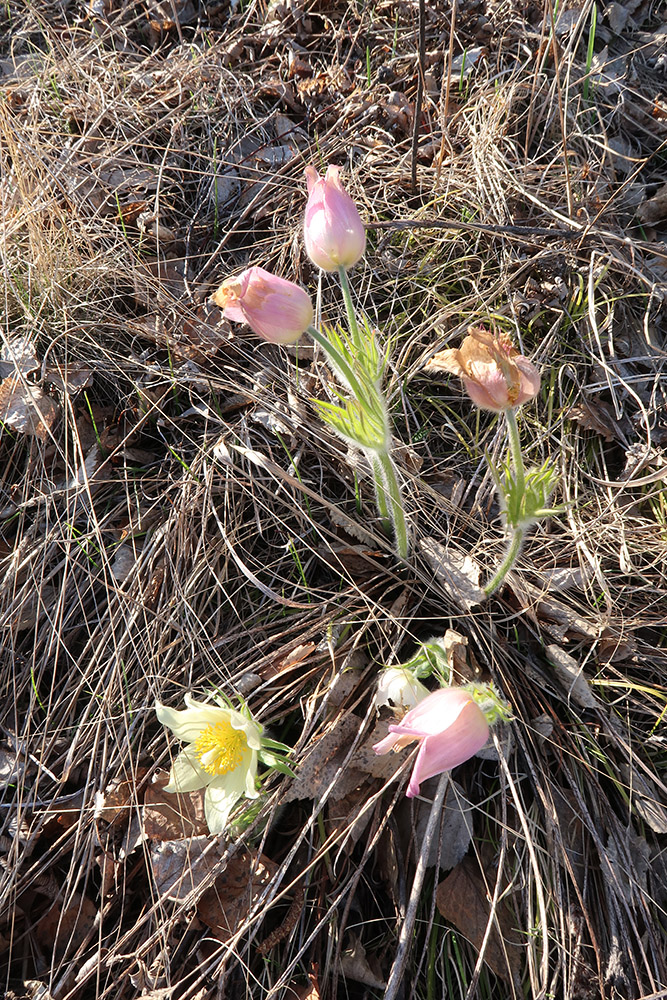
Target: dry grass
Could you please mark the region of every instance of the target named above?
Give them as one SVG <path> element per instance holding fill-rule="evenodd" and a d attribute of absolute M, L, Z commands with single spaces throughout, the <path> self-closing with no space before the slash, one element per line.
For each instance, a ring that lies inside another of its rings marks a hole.
<path fill-rule="evenodd" d="M 419 23 L 416 3 L 199 5 L 14 4 L 9 0 L 0 86 L 5 362 L 25 401 L 46 394 L 28 434 L 6 425 L 0 438 L 0 626 L 2 630 L 2 984 L 10 998 L 380 997 L 393 969 L 399 997 L 666 997 L 665 926 L 667 579 L 665 242 L 650 200 L 665 180 L 666 109 L 661 94 L 657 11 L 645 2 L 620 39 L 600 14 L 588 59 L 592 5 L 563 10 L 553 45 L 549 6 L 459 4 L 450 45 L 450 8 L 429 8 L 416 192 L 410 189 Z M 359 302 L 393 342 L 388 384 L 416 553 L 398 565 L 376 521 L 370 480 L 314 415 L 311 396 L 328 392 L 326 368 L 309 348 L 278 350 L 223 322 L 206 300 L 222 277 L 252 261 L 316 289 L 323 316 L 336 316 L 335 288 L 309 266 L 300 241 L 304 164 L 342 162 L 371 233 L 368 257 L 352 277 Z M 494 681 L 517 713 L 498 757 L 458 769 L 446 802 L 464 796 L 475 835 L 465 864 L 476 888 L 461 892 L 463 913 L 445 918 L 434 902 L 443 875 L 429 867 L 406 949 L 396 951 L 434 790 L 409 807 L 399 784 L 368 770 L 377 665 L 408 659 L 417 642 L 450 628 L 468 639 L 469 668 Z M 502 548 L 493 491 L 481 453 L 504 445 L 496 420 L 471 412 L 455 384 L 425 376 L 423 362 L 475 320 L 504 323 L 543 367 L 542 399 L 521 413 L 530 461 L 557 458 L 566 511 L 535 532 L 502 595 L 465 613 L 419 547 L 429 537 L 491 570 Z M 203 695 L 215 687 L 242 694 L 272 736 L 295 746 L 296 780 L 270 778 L 260 807 L 229 841 L 201 840 L 201 816 L 166 809 L 159 782 L 174 749 L 154 717 L 154 700 L 178 707 L 186 690 Z M 569 686 L 545 653 L 555 643 L 582 666 L 590 684 Z M 489 921 L 484 964 L 466 937 L 479 941 Z M 18 338 L 27 338 L 35 362 L 18 359 Z"/>

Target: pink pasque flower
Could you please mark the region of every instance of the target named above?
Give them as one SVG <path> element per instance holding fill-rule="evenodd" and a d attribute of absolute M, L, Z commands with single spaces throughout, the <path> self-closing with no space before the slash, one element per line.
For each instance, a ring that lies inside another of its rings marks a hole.
<path fill-rule="evenodd" d="M 373 747 L 377 754 L 384 754 L 392 750 L 399 750 L 415 740 L 421 741 L 406 794 L 408 798 L 418 795 L 421 782 L 433 776 L 453 768 L 471 757 L 484 746 L 489 736 L 489 727 L 485 715 L 469 693 L 462 688 L 441 688 L 430 694 L 409 711 L 400 722 L 389 726 L 389 735 Z"/>
<path fill-rule="evenodd" d="M 481 408 L 498 412 L 521 405 L 536 396 L 540 387 L 540 374 L 537 368 L 514 348 L 508 334 L 503 331 L 492 333 L 480 327 L 470 327 L 461 347 L 440 352 L 430 359 L 425 366 L 427 370 L 449 372 L 462 378 L 466 391 L 474 403 Z"/>
<path fill-rule="evenodd" d="M 348 268 L 357 263 L 365 251 L 366 239 L 365 229 L 353 200 L 343 188 L 339 179 L 340 166 L 328 166 L 325 178 L 320 177 L 314 166 L 308 166 L 305 172 L 308 188 L 308 199 L 305 212 L 304 235 L 306 250 L 312 262 L 326 271 L 336 271 L 340 266 Z"/>
<path fill-rule="evenodd" d="M 310 297 L 304 289 L 294 283 L 270 273 L 257 265 L 242 272 L 239 276 L 226 279 L 212 296 L 213 301 L 222 309 L 224 317 L 232 321 L 246 323 L 258 335 L 269 342 L 283 344 L 296 342 L 312 323 L 314 313 Z"/>

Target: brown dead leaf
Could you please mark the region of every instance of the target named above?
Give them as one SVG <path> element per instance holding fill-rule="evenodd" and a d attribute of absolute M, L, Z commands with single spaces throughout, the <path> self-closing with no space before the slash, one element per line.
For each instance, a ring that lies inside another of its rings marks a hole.
<path fill-rule="evenodd" d="M 148 204 L 147 200 L 139 200 L 122 203 L 118 205 L 118 210 L 124 224 L 129 225 L 135 223 L 139 215 L 143 212 L 147 210 Z"/>
<path fill-rule="evenodd" d="M 82 390 L 89 387 L 93 384 L 94 372 L 90 366 L 74 361 L 66 363 L 56 362 L 45 371 L 45 381 L 60 391 L 66 391 L 71 395 L 76 395 Z"/>
<path fill-rule="evenodd" d="M 285 989 L 285 1000 L 320 1000 L 321 996 L 318 983 L 317 972 L 310 973 L 310 983 L 306 985 L 299 985 L 295 983 L 290 983 Z"/>
<path fill-rule="evenodd" d="M 437 863 L 442 871 L 449 871 L 461 862 L 468 850 L 472 839 L 474 806 L 466 797 L 462 787 L 451 779 L 440 821 L 441 826 L 432 841 L 424 861 L 426 867 L 434 867 Z M 422 784 L 420 797 L 412 802 L 404 799 L 397 814 L 397 824 L 405 844 L 410 846 L 413 860 L 417 863 L 425 837 L 438 780 L 437 776 Z"/>
<path fill-rule="evenodd" d="M 584 430 L 591 431 L 603 437 L 608 441 L 617 440 L 619 436 L 618 424 L 612 407 L 604 401 L 597 400 L 594 406 L 585 399 L 573 406 L 564 414 L 565 418 L 578 423 Z"/>
<path fill-rule="evenodd" d="M 452 548 L 447 549 L 433 538 L 420 539 L 419 547 L 441 585 L 457 606 L 463 610 L 468 611 L 486 601 L 486 596 L 483 590 L 479 587 L 480 567 L 470 555 Z"/>
<path fill-rule="evenodd" d="M 481 948 L 490 914 L 489 888 L 475 859 L 465 858 L 438 886 L 436 894 L 436 904 L 441 915 L 454 926 L 477 950 Z M 505 982 L 516 981 L 520 975 L 522 951 L 518 933 L 514 931 L 514 921 L 504 902 L 500 902 L 496 910 L 495 919 L 484 952 L 484 961 L 495 974 Z"/>
<path fill-rule="evenodd" d="M 544 590 L 529 583 L 526 579 L 515 574 L 510 574 L 508 578 L 517 601 L 531 619 L 559 642 L 573 636 L 594 639 L 599 638 L 599 630 L 594 623 L 590 623 L 576 612 L 574 608 L 546 595 Z"/>
<path fill-rule="evenodd" d="M 325 829 L 328 837 L 336 836 L 338 842 L 342 842 L 349 845 L 349 850 L 358 842 L 371 819 L 373 810 L 368 807 L 370 791 L 369 783 L 365 782 L 354 788 L 349 789 L 344 796 L 331 796 L 326 805 L 326 814 Z"/>
<path fill-rule="evenodd" d="M 556 644 L 552 644 L 546 647 L 547 658 L 552 665 L 561 684 L 567 692 L 567 697 L 580 707 L 587 709 L 593 709 L 599 706 L 599 702 L 591 688 L 589 679 L 583 672 L 582 668 L 576 660 Z"/>
<path fill-rule="evenodd" d="M 169 841 L 198 836 L 208 833 L 208 826 L 206 822 L 204 808 L 204 789 L 183 793 L 170 793 L 163 790 L 168 781 L 168 775 L 164 774 L 158 777 L 155 782 L 147 787 L 144 796 L 143 820 L 146 835 L 154 840 Z"/>
<path fill-rule="evenodd" d="M 0 352 L 0 380 L 20 373 L 25 376 L 37 370 L 40 364 L 36 355 L 34 341 L 30 336 L 19 336 L 1 345 Z"/>
<path fill-rule="evenodd" d="M 369 955 L 366 951 L 359 936 L 354 935 L 351 946 L 341 953 L 341 967 L 344 977 L 360 983 L 373 989 L 384 989 L 387 985 L 380 976 L 380 964 L 376 955 Z"/>
<path fill-rule="evenodd" d="M 654 224 L 667 219 L 667 183 L 665 183 L 656 193 L 653 197 L 644 202 L 637 210 L 637 215 L 641 222 L 645 224 Z"/>
<path fill-rule="evenodd" d="M 57 404 L 36 385 L 29 384 L 17 376 L 11 376 L 0 382 L 0 421 L 17 433 L 23 433 L 43 441 L 47 439 L 50 430 L 58 417 L 59 411 Z"/>
<path fill-rule="evenodd" d="M 345 797 L 353 789 L 359 786 L 366 776 L 362 772 L 349 764 L 344 772 L 339 772 L 361 725 L 361 720 L 352 713 L 342 715 L 332 730 L 314 742 L 312 748 L 302 762 L 299 763 L 297 776 L 284 794 L 282 801 L 287 802 L 307 798 L 317 799 L 335 782 L 335 786 L 330 794 L 333 799 Z"/>
<path fill-rule="evenodd" d="M 66 909 L 62 910 L 62 903 L 55 903 L 37 923 L 38 938 L 43 949 L 54 953 L 59 959 L 68 951 L 73 953 L 85 939 L 91 930 L 97 914 L 97 906 L 88 898 L 75 892 L 68 900 Z"/>
<path fill-rule="evenodd" d="M 215 884 L 204 892 L 198 903 L 197 913 L 202 922 L 208 926 L 213 933 L 220 941 L 225 942 L 231 938 L 247 917 L 253 905 L 269 884 L 278 869 L 277 865 L 265 855 L 256 856 L 246 851 L 231 858 L 223 874 L 216 878 Z"/>
<path fill-rule="evenodd" d="M 257 667 L 258 672 L 264 680 L 269 680 L 280 675 L 292 670 L 302 664 L 306 662 L 316 649 L 316 644 L 312 642 L 308 642 L 295 647 L 286 654 L 266 661 Z"/>
<path fill-rule="evenodd" d="M 150 857 L 152 872 L 156 887 L 162 897 L 172 900 L 183 900 L 193 892 L 197 892 L 219 864 L 223 849 L 221 845 L 211 840 L 210 836 L 200 836 L 187 839 L 155 842 L 151 848 Z"/>
<path fill-rule="evenodd" d="M 187 294 L 185 279 L 185 265 L 180 261 L 168 260 L 164 261 L 157 260 L 142 263 L 133 269 L 134 295 L 136 303 L 141 306 L 167 307 Z"/>
<path fill-rule="evenodd" d="M 465 684 L 479 679 L 481 671 L 472 653 L 468 648 L 468 639 L 453 629 L 447 629 L 441 643 L 446 655 L 448 665 L 452 673 L 452 684 Z"/>

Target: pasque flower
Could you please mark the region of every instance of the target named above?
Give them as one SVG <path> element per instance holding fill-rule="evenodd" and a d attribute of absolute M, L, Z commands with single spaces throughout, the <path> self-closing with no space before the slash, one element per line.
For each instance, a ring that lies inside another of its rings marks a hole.
<path fill-rule="evenodd" d="M 415 677 L 411 670 L 400 667 L 389 667 L 380 672 L 375 700 L 377 708 L 390 704 L 398 708 L 411 709 L 430 694 L 429 690 Z"/>
<path fill-rule="evenodd" d="M 312 262 L 326 271 L 337 271 L 339 267 L 348 268 L 357 263 L 364 253 L 366 242 L 365 229 L 353 200 L 343 188 L 339 178 L 341 167 L 329 166 L 323 179 L 313 166 L 308 166 L 305 171 L 308 188 L 308 198 L 305 215 L 304 234 L 306 250 Z"/>
<path fill-rule="evenodd" d="M 466 391 L 474 403 L 481 408 L 498 412 L 519 406 L 536 396 L 540 387 L 540 375 L 538 369 L 515 349 L 508 334 L 504 331 L 492 333 L 480 327 L 471 327 L 460 348 L 448 349 L 436 354 L 426 365 L 427 370 L 449 372 L 462 378 Z"/>
<path fill-rule="evenodd" d="M 222 309 L 224 317 L 232 321 L 246 323 L 258 335 L 269 342 L 283 344 L 296 342 L 312 323 L 314 313 L 309 294 L 298 285 L 272 274 L 260 267 L 254 266 L 242 272 L 239 276 L 226 279 L 212 296 L 213 301 Z"/>
<path fill-rule="evenodd" d="M 174 760 L 168 783 L 165 787 L 166 792 L 186 792 L 206 788 L 204 800 L 206 819 L 211 833 L 221 833 L 226 826 L 230 812 L 240 797 L 256 798 L 258 794 L 255 787 L 258 753 L 261 747 L 262 727 L 249 716 L 240 711 L 199 702 L 186 693 L 185 698 L 186 710 L 173 710 L 156 701 L 156 713 L 160 722 L 172 730 L 173 734 L 187 745 Z"/>
<path fill-rule="evenodd" d="M 456 766 L 468 759 L 484 746 L 489 736 L 489 727 L 486 717 L 469 692 L 461 688 L 450 687 L 440 689 L 430 694 L 409 711 L 400 722 L 389 726 L 389 735 L 373 747 L 376 753 L 384 754 L 392 750 L 399 750 L 416 740 L 420 742 L 419 748 L 406 794 L 408 798 L 418 795 L 421 782 Z"/>

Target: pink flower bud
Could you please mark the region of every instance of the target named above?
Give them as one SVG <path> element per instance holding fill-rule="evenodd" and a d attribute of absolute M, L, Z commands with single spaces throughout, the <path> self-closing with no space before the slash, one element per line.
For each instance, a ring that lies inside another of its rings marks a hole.
<path fill-rule="evenodd" d="M 226 279 L 212 296 L 213 301 L 222 309 L 224 317 L 232 321 L 246 323 L 258 335 L 269 342 L 284 344 L 296 342 L 313 321 L 313 307 L 308 293 L 298 285 L 270 273 L 260 267 L 255 266 L 246 270 L 236 277 Z"/>
<path fill-rule="evenodd" d="M 453 768 L 471 757 L 484 746 L 489 736 L 489 728 L 485 715 L 469 693 L 461 688 L 442 688 L 430 694 L 409 711 L 400 722 L 389 726 L 389 735 L 373 747 L 376 753 L 384 754 L 392 750 L 400 750 L 416 739 L 421 743 L 415 762 L 406 795 L 412 797 L 418 795 L 421 782 L 433 776 Z"/>
<path fill-rule="evenodd" d="M 348 268 L 357 263 L 365 251 L 366 239 L 365 229 L 353 200 L 342 187 L 339 178 L 340 166 L 328 166 L 325 178 L 320 177 L 313 166 L 308 166 L 305 171 L 308 188 L 308 198 L 305 215 L 304 232 L 306 250 L 312 262 L 326 271 L 336 271 L 340 266 Z"/>
<path fill-rule="evenodd" d="M 514 348 L 508 335 L 504 331 L 492 333 L 482 328 L 471 327 L 460 348 L 447 350 L 437 353 L 426 365 L 426 370 L 450 372 L 462 378 L 466 391 L 474 403 L 481 408 L 498 412 L 510 408 L 515 408 L 536 396 L 540 387 L 540 375 L 538 369 Z"/>

